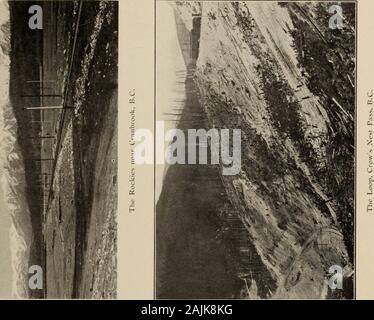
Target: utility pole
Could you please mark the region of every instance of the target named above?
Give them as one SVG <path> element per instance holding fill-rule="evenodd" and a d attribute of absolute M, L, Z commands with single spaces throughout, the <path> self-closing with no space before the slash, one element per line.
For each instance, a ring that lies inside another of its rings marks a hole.
<path fill-rule="evenodd" d="M 24 98 L 39 97 L 62 97 L 62 95 L 60 94 L 30 94 L 26 95 L 22 95 L 20 96 Z"/>
<path fill-rule="evenodd" d="M 44 158 L 40 159 L 34 158 L 36 159 L 32 159 L 37 162 L 46 161 L 52 161 L 55 159 L 53 158 Z"/>
<path fill-rule="evenodd" d="M 65 106 L 65 107 L 62 105 L 58 105 L 56 106 L 45 106 L 41 107 L 43 106 L 37 107 L 24 107 L 25 110 L 51 110 L 60 109 L 58 110 L 65 109 L 73 109 L 73 107 L 69 107 Z"/>
<path fill-rule="evenodd" d="M 29 137 L 29 139 L 52 139 L 56 138 L 55 136 L 51 136 L 47 135 L 49 136 L 41 136 Z"/>
<path fill-rule="evenodd" d="M 32 120 L 31 123 L 44 124 L 50 124 L 53 122 L 51 121 L 36 120 Z"/>
<path fill-rule="evenodd" d="M 53 83 L 57 80 L 27 80 L 26 83 Z"/>

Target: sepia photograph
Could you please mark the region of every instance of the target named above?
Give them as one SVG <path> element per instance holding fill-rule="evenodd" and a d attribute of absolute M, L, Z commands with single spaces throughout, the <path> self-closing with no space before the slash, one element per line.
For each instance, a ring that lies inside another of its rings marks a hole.
<path fill-rule="evenodd" d="M 117 176 L 118 54 L 118 1 L 8 1 L 0 0 L 0 229 L 0 298 L 37 299 L 112 299 L 117 297 Z"/>
<path fill-rule="evenodd" d="M 156 251 L 155 255 L 156 299 L 353 299 L 355 283 L 355 130 L 356 108 L 356 3 L 351 1 L 160 1 L 155 1 L 155 105 L 156 127 L 167 131 L 168 162 L 156 165 L 155 186 Z"/>

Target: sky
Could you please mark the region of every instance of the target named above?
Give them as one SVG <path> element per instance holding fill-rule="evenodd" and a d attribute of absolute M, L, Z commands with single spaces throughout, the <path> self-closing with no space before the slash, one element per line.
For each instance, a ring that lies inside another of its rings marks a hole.
<path fill-rule="evenodd" d="M 175 93 L 176 82 L 181 80 L 176 78 L 176 73 L 182 71 L 187 71 L 179 43 L 175 21 L 174 12 L 172 6 L 163 1 L 157 2 L 158 17 L 163 17 L 157 20 L 157 69 L 157 77 L 158 81 L 156 81 L 157 87 L 157 120 L 161 121 L 166 120 L 170 120 L 171 116 L 165 116 L 165 113 L 172 113 L 176 111 L 172 108 L 184 108 L 184 102 L 179 105 L 177 101 L 185 100 L 185 92 L 179 93 Z M 162 182 L 166 172 L 167 164 L 158 164 L 156 172 L 156 200 L 160 195 L 162 187 Z M 164 123 L 164 129 L 165 133 L 171 129 L 175 129 L 177 123 L 170 121 Z M 160 151 L 156 147 L 156 153 Z M 164 139 L 163 134 L 160 139 Z M 166 148 L 169 143 L 165 143 Z"/>

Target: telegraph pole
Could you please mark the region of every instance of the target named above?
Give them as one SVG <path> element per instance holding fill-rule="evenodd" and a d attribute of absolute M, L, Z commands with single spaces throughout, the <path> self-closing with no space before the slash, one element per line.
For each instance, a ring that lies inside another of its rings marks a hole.
<path fill-rule="evenodd" d="M 59 109 L 57 110 L 66 109 L 73 109 L 73 107 L 70 107 L 61 105 L 57 105 L 55 106 L 48 106 L 32 107 L 24 107 L 25 110 L 54 110 Z"/>
<path fill-rule="evenodd" d="M 32 94 L 22 95 L 20 96 L 24 98 L 41 97 L 61 97 L 62 99 L 62 95 L 60 94 L 42 94 L 38 93 L 40 94 Z"/>
<path fill-rule="evenodd" d="M 37 162 L 48 161 L 54 161 L 54 158 L 44 158 L 40 159 L 34 158 L 36 159 L 32 159 Z"/>
<path fill-rule="evenodd" d="M 48 136 L 41 136 L 29 137 L 29 139 L 52 139 L 56 138 L 55 136 L 51 136 L 47 135 Z"/>

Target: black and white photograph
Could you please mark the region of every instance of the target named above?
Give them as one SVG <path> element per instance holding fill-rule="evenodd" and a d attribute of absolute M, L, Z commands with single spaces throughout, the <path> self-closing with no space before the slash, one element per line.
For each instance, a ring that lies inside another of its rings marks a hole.
<path fill-rule="evenodd" d="M 0 299 L 113 299 L 117 297 L 117 127 L 118 101 L 118 1 L 10 1 L 0 0 L 0 226 Z"/>
<path fill-rule="evenodd" d="M 167 160 L 156 164 L 155 213 L 156 225 L 155 281 L 157 299 L 353 299 L 355 283 L 355 129 L 356 107 L 356 2 L 303 1 L 155 1 L 155 62 L 156 128 L 166 131 Z"/>

